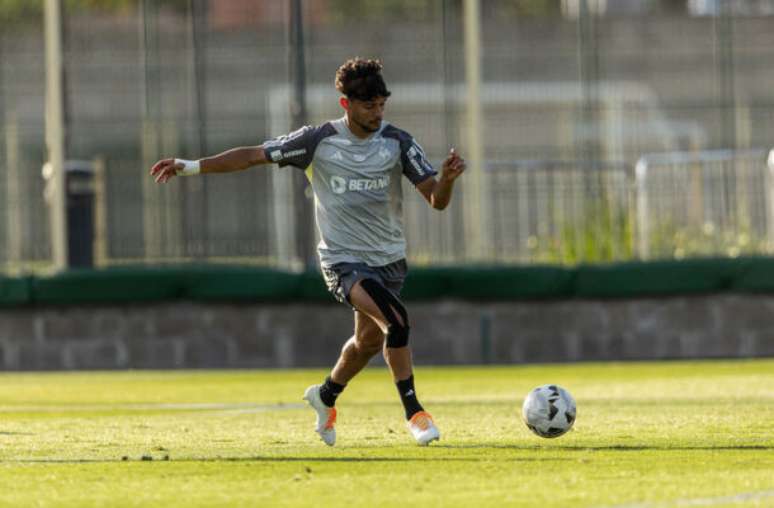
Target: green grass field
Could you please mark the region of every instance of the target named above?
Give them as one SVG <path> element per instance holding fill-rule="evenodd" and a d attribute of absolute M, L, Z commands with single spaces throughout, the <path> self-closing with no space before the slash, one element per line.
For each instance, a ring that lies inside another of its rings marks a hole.
<path fill-rule="evenodd" d="M 299 401 L 306 386 L 323 378 L 323 370 L 208 371 L 23 374 L 0 374 L 0 506 L 318 506 L 500 506 L 658 508 L 670 506 L 774 506 L 774 360 L 761 361 L 587 364 L 476 368 L 418 368 L 416 389 L 442 431 L 442 440 L 425 449 L 415 445 L 404 427 L 400 402 L 386 370 L 373 367 L 354 380 L 339 400 L 338 444 L 328 448 L 313 434 L 313 413 Z M 575 430 L 553 441 L 532 435 L 520 420 L 520 402 L 532 387 L 551 381 L 570 390 L 579 405 Z"/>

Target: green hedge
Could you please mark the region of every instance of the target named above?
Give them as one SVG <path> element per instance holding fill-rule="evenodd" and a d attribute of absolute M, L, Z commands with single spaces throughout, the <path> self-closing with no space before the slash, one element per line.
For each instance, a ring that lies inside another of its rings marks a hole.
<path fill-rule="evenodd" d="M 583 266 L 570 268 L 552 266 L 415 268 L 410 271 L 402 295 L 407 300 L 430 300 L 447 298 L 464 300 L 487 301 L 583 298 L 627 298 L 709 293 L 729 291 L 747 293 L 774 292 L 774 258 L 748 258 L 744 259 L 701 259 Z M 318 272 L 309 272 L 298 274 L 263 268 L 210 265 L 164 267 L 124 267 L 99 270 L 74 270 L 51 276 L 25 277 L 0 277 L 0 307 L 30 304 L 126 303 L 184 299 L 196 301 L 277 302 L 290 301 L 333 302 Z"/>

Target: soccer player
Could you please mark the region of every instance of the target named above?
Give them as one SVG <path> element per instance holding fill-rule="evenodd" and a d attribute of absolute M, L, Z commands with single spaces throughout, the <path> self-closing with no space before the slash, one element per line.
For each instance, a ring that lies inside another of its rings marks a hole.
<path fill-rule="evenodd" d="M 455 180 L 465 171 L 466 163 L 452 148 L 443 162 L 440 177 L 429 163 L 421 147 L 410 134 L 384 121 L 385 104 L 390 95 L 382 75 L 381 61 L 356 58 L 345 62 L 336 72 L 335 85 L 341 95 L 339 102 L 345 116 L 316 126 L 308 126 L 257 146 L 235 148 L 201 160 L 162 159 L 153 166 L 150 173 L 158 183 L 168 182 L 172 177 L 243 170 L 252 166 L 271 163 L 305 170 L 311 166 L 311 184 L 315 198 L 315 217 L 321 239 L 318 248 L 322 272 L 328 288 L 337 300 L 354 308 L 355 333 L 343 346 L 339 359 L 323 383 L 308 387 L 303 397 L 316 412 L 316 431 L 327 445 L 335 445 L 336 400 L 353 377 L 363 369 L 374 355 L 381 351 L 391 372 L 404 407 L 408 428 L 419 445 L 426 445 L 441 436 L 431 416 L 420 403 L 415 390 L 409 339 L 410 323 L 407 311 L 399 296 L 407 271 L 402 215 L 401 176 L 405 176 L 433 208 L 443 210 L 449 205 Z"/>

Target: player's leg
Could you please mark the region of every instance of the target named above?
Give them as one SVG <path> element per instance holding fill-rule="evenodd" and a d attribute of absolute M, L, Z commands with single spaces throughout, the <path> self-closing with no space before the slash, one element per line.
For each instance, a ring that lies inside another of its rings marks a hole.
<path fill-rule="evenodd" d="M 323 384 L 309 387 L 304 397 L 317 412 L 317 422 L 316 431 L 327 444 L 331 445 L 335 444 L 335 422 L 336 416 L 335 403 L 338 396 L 344 389 L 349 381 L 366 366 L 370 359 L 381 350 L 384 339 L 384 334 L 378 324 L 365 313 L 355 310 L 355 334 L 343 345 L 338 361 Z"/>
<path fill-rule="evenodd" d="M 335 430 L 336 412 L 335 405 L 337 398 L 351 379 L 366 366 L 369 360 L 380 351 L 384 340 L 384 334 L 380 326 L 365 314 L 355 309 L 355 334 L 344 344 L 337 362 L 330 374 L 322 384 L 313 385 L 307 388 L 304 398 L 316 412 L 316 431 L 324 442 L 331 446 L 335 444 L 336 435 Z M 367 266 L 360 264 L 341 264 L 333 267 L 323 268 L 323 274 L 329 289 L 336 299 L 343 303 L 350 303 L 348 299 L 352 286 L 369 271 Z"/>
<path fill-rule="evenodd" d="M 439 438 L 439 433 L 433 422 L 432 418 L 419 403 L 415 389 L 412 368 L 411 350 L 409 344 L 409 323 L 407 311 L 398 298 L 380 283 L 373 279 L 363 279 L 353 286 L 349 295 L 350 303 L 358 310 L 371 317 L 384 333 L 384 356 L 391 371 L 404 407 L 410 430 L 419 444 L 424 445 Z"/>
<path fill-rule="evenodd" d="M 332 381 L 340 385 L 345 385 L 367 365 L 371 358 L 381 351 L 385 336 L 381 328 L 372 318 L 357 309 L 354 313 L 355 327 L 355 333 L 344 345 L 338 360 L 331 373 L 330 377 Z"/>
<path fill-rule="evenodd" d="M 384 339 L 384 335 L 378 324 L 365 314 L 355 309 L 355 333 L 343 346 L 339 357 L 331 373 L 319 387 L 319 397 L 322 403 L 329 408 L 333 408 L 339 395 L 342 393 L 348 382 L 368 364 L 369 360 L 381 350 Z"/>

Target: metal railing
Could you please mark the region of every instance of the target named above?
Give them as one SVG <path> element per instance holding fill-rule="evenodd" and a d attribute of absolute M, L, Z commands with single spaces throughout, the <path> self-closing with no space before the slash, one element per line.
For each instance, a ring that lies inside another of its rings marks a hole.
<path fill-rule="evenodd" d="M 693 256 L 733 256 L 768 253 L 772 248 L 771 177 L 766 165 L 766 153 L 762 150 L 717 150 L 700 152 L 678 152 L 643 155 L 636 164 L 637 206 L 637 250 L 641 258 L 681 258 Z"/>
<path fill-rule="evenodd" d="M 634 167 L 624 163 L 531 160 L 487 162 L 486 173 L 489 189 L 486 257 L 481 261 L 467 242 L 464 225 L 471 211 L 465 209 L 464 180 L 457 186 L 452 206 L 442 212 L 432 209 L 408 181 L 404 182 L 404 226 L 411 263 L 432 265 L 480 262 L 499 264 L 573 264 L 707 256 L 731 256 L 771 253 L 774 248 L 774 149 L 767 160 L 765 150 L 672 152 L 643 155 Z M 170 186 L 149 186 L 147 173 L 137 160 L 98 159 L 91 164 L 93 179 L 82 173 L 67 192 L 93 192 L 93 259 L 96 266 L 190 262 L 220 262 L 263 265 L 289 269 L 303 268 L 294 237 L 281 227 L 296 215 L 295 201 L 277 193 L 275 178 L 285 178 L 287 170 L 259 168 L 244 173 L 208 178 L 206 185 L 195 179 L 180 179 Z M 6 244 L 5 271 L 44 269 L 50 264 L 49 238 L 45 235 L 48 214 L 38 208 L 38 200 L 14 200 L 13 215 L 6 217 L 6 234 L 15 241 Z M 19 224 L 37 222 L 34 235 Z"/>

